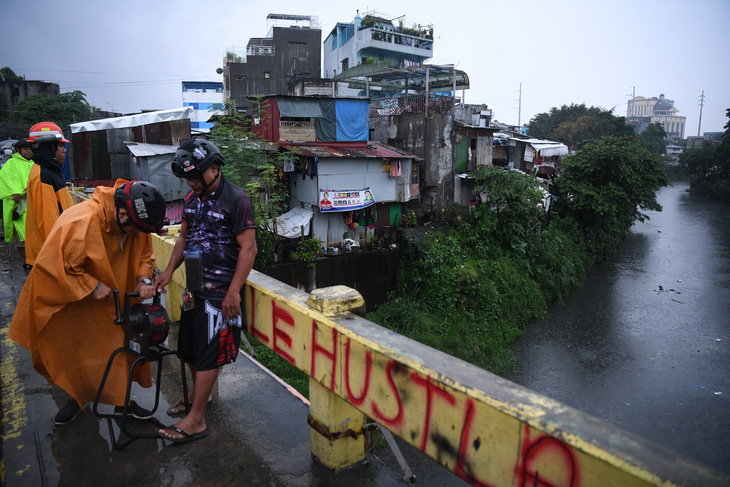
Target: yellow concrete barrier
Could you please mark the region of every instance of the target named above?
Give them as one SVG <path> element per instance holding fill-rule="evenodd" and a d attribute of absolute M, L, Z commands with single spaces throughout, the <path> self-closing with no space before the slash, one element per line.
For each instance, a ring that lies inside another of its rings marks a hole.
<path fill-rule="evenodd" d="M 361 443 L 364 416 L 372 418 L 469 483 L 486 486 L 617 486 L 730 485 L 729 477 L 619 429 L 464 362 L 388 330 L 348 311 L 359 306 L 355 291 L 344 288 L 317 290 L 312 296 L 254 271 L 244 291 L 246 331 L 311 377 L 310 395 L 313 454 L 332 469 L 343 468 L 364 459 L 364 447 Z M 155 246 L 158 264 L 164 259 Z"/>

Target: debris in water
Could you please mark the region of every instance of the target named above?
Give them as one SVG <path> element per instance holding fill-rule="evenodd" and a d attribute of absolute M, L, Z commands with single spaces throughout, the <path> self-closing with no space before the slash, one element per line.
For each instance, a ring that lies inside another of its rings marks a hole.
<path fill-rule="evenodd" d="M 704 387 L 696 385 L 693 387 L 695 387 L 702 390 L 704 389 Z"/>

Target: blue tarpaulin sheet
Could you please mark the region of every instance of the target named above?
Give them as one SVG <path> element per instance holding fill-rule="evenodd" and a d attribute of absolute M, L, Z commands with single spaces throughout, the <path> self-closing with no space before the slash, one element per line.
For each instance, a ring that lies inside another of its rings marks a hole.
<path fill-rule="evenodd" d="M 368 100 L 336 100 L 336 133 L 337 141 L 368 141 Z"/>

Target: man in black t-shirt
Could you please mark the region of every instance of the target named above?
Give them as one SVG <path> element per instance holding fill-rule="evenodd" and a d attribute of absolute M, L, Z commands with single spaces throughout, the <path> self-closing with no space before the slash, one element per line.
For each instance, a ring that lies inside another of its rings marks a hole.
<path fill-rule="evenodd" d="M 218 374 L 218 368 L 236 360 L 241 334 L 241 291 L 252 268 L 257 251 L 255 237 L 255 220 L 251 201 L 243 191 L 225 179 L 221 172 L 225 160 L 216 146 L 207 140 L 196 138 L 183 143 L 176 152 L 171 168 L 175 175 L 186 180 L 192 191 L 186 196 L 180 233 L 166 269 L 155 278 L 154 284 L 159 291 L 165 292 L 165 286 L 171 281 L 173 272 L 188 258 L 190 265 L 186 265 L 188 290 L 193 292 L 192 307 L 183 311 L 180 322 L 178 349 L 189 366 L 194 384 L 188 398 L 183 398 L 167 412 L 171 415 L 183 414 L 190 408 L 186 416 L 176 424 L 158 431 L 159 437 L 175 442 L 186 442 L 201 438 L 208 434 L 205 418 L 205 406 L 212 401 L 210 394 Z M 194 280 L 196 289 L 190 289 Z"/>

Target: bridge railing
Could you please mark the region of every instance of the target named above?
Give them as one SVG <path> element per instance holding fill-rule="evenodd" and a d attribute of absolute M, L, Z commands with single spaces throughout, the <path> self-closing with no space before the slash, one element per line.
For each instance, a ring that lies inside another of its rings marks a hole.
<path fill-rule="evenodd" d="M 245 331 L 310 376 L 310 413 L 312 453 L 332 470 L 343 469 L 366 458 L 363 428 L 366 418 L 371 418 L 471 484 L 488 486 L 573 486 L 604 485 L 611 486 L 728 485 L 729 477 L 638 437 L 458 359 L 397 334 L 355 314 L 364 303 L 358 292 L 342 286 L 315 290 L 310 295 L 253 270 L 243 293 Z M 184 271 L 176 272 L 166 299 L 171 320 L 179 318 L 179 294 L 184 284 Z M 164 269 L 174 243 L 174 236 L 154 239 L 157 267 Z"/>

